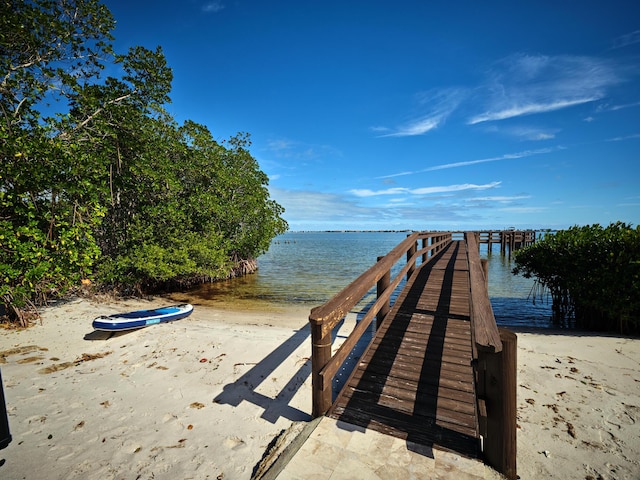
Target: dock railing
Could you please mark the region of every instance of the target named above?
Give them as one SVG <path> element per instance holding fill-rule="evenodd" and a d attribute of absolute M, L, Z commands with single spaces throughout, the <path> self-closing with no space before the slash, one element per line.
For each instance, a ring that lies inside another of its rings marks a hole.
<path fill-rule="evenodd" d="M 419 259 L 424 264 L 452 241 L 452 232 L 417 232 L 411 234 L 385 256 L 379 258 L 375 264 L 323 305 L 312 309 L 309 317 L 312 341 L 312 414 L 314 418 L 324 415 L 332 404 L 332 385 L 335 376 L 344 362 L 374 319 L 377 318 L 377 325 L 381 324 L 389 311 L 391 296 L 405 276 L 409 279 L 417 267 Z M 332 356 L 332 345 L 333 331 L 353 308 L 373 287 L 377 287 L 377 299 L 336 352 Z M 396 263 L 406 257 L 406 265 L 391 279 L 391 272 Z"/>
<path fill-rule="evenodd" d="M 479 254 L 479 234 L 468 231 L 465 235 L 469 263 L 470 281 L 471 329 L 475 361 L 476 393 L 479 423 L 479 432 L 483 439 L 483 454 L 486 462 L 510 479 L 517 478 L 516 470 L 517 362 L 517 338 L 514 333 L 497 326 L 489 298 L 486 261 L 481 261 Z"/>

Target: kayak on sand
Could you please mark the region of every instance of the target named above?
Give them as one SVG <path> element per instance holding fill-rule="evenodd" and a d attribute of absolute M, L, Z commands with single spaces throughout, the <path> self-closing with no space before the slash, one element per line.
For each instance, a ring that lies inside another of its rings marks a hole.
<path fill-rule="evenodd" d="M 189 304 L 182 304 L 177 305 L 148 310 L 142 310 L 125 313 L 115 314 L 108 316 L 101 316 L 94 319 L 92 325 L 95 330 L 108 331 L 117 331 L 135 329 L 144 327 L 155 324 L 169 322 L 184 318 L 191 314 L 193 310 L 193 306 Z"/>

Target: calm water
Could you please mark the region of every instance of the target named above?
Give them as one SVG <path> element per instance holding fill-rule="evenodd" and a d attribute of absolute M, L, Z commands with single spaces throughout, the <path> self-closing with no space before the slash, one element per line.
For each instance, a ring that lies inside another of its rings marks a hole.
<path fill-rule="evenodd" d="M 259 269 L 256 274 L 228 281 L 205 285 L 188 293 L 197 297 L 199 302 L 219 306 L 238 306 L 244 308 L 267 308 L 293 304 L 311 307 L 321 305 L 377 261 L 377 257 L 387 253 L 408 235 L 403 232 L 289 232 L 274 239 L 268 252 L 259 257 Z M 486 245 L 481 245 L 481 256 L 489 259 L 489 292 L 497 322 L 504 326 L 527 326 L 550 327 L 550 303 L 537 301 L 535 306 L 529 298 L 534 282 L 511 274 L 512 262 L 499 254 L 499 245 L 494 245 L 492 255 L 488 254 Z M 373 290 L 356 309 L 363 309 L 376 298 Z M 394 269 L 399 270 L 402 266 L 400 261 Z"/>

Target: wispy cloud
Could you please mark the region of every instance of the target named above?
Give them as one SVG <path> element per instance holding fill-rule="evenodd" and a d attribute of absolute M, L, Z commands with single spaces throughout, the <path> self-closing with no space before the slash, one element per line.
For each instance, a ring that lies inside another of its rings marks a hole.
<path fill-rule="evenodd" d="M 380 133 L 379 137 L 401 137 L 422 135 L 439 127 L 458 106 L 466 94 L 463 90 L 452 88 L 419 93 L 416 98 L 417 98 L 418 109 L 423 111 L 424 113 L 401 125 L 394 128 L 382 127 L 378 126 L 371 129 L 375 132 Z"/>
<path fill-rule="evenodd" d="M 312 160 L 328 156 L 337 157 L 342 157 L 342 153 L 335 148 L 329 145 L 308 144 L 303 142 L 299 142 L 287 139 L 274 139 L 267 142 L 267 150 L 277 158 L 284 158 L 300 160 Z"/>
<path fill-rule="evenodd" d="M 614 39 L 612 48 L 616 49 L 626 47 L 640 42 L 640 30 L 637 30 L 630 33 L 621 36 Z"/>
<path fill-rule="evenodd" d="M 597 110 L 598 112 L 609 111 L 616 111 L 624 109 L 636 107 L 640 107 L 640 100 L 639 102 L 635 102 L 624 104 L 613 105 L 607 104 L 600 105 Z"/>
<path fill-rule="evenodd" d="M 383 137 L 398 137 L 422 135 L 438 127 L 446 116 L 440 114 L 438 115 L 429 116 L 415 120 L 409 123 L 399 127 L 394 131 L 381 135 Z"/>
<path fill-rule="evenodd" d="M 640 138 L 640 133 L 636 134 L 631 134 L 631 135 L 615 137 L 607 140 L 607 141 L 611 142 L 615 142 L 633 139 L 637 139 Z"/>
<path fill-rule="evenodd" d="M 528 207 L 508 207 L 500 208 L 499 211 L 514 213 L 522 214 L 539 213 L 548 209 L 545 207 L 541 207 L 532 206 Z"/>
<path fill-rule="evenodd" d="M 511 202 L 517 200 L 528 199 L 532 197 L 529 195 L 518 195 L 514 196 L 495 196 L 475 197 L 471 200 L 475 201 L 488 202 L 500 202 L 502 203 L 507 202 Z"/>
<path fill-rule="evenodd" d="M 314 220 L 315 221 L 333 221 L 339 219 L 345 219 L 352 218 L 359 215 L 365 215 L 369 212 L 366 208 L 358 206 L 354 201 L 349 199 L 342 195 L 308 190 L 290 190 L 271 187 L 269 189 L 271 197 L 285 208 L 285 220 L 294 222 Z"/>
<path fill-rule="evenodd" d="M 522 151 L 522 152 L 507 154 L 501 156 L 475 160 L 445 164 L 430 167 L 423 170 L 425 172 L 467 166 L 485 163 L 505 160 L 518 159 L 542 154 L 551 153 L 559 148 L 542 148 L 542 149 Z"/>
<path fill-rule="evenodd" d="M 499 127 L 495 124 L 487 127 L 487 131 L 506 135 L 511 137 L 515 137 L 522 140 L 541 141 L 554 139 L 559 129 L 546 129 L 528 126 L 515 126 Z"/>
<path fill-rule="evenodd" d="M 526 100 L 522 101 L 514 100 L 514 104 L 505 108 L 500 107 L 493 111 L 489 111 L 471 118 L 468 123 L 472 125 L 488 121 L 497 121 L 519 116 L 548 112 L 598 100 L 602 97 L 598 95 L 596 96 L 584 97 L 568 100 L 542 101 L 538 103 Z"/>
<path fill-rule="evenodd" d="M 485 111 L 470 118 L 467 123 L 473 124 L 553 111 L 595 101 L 603 98 L 608 88 L 620 81 L 612 66 L 606 61 L 598 58 L 579 56 L 550 56 L 516 55 L 499 62 L 492 74 L 492 80 L 487 86 Z"/>
<path fill-rule="evenodd" d="M 497 161 L 518 159 L 538 155 L 550 153 L 565 148 L 563 147 L 549 147 L 534 150 L 530 150 L 514 153 L 510 153 L 495 157 L 444 164 L 438 165 L 415 171 L 405 171 L 397 173 L 376 177 L 378 179 L 387 179 L 404 176 L 413 175 L 426 172 L 467 166 Z"/>
<path fill-rule="evenodd" d="M 225 7 L 222 2 L 218 1 L 212 1 L 214 2 L 205 3 L 207 4 L 203 5 L 202 10 L 207 13 L 217 13 L 223 10 Z"/>
<path fill-rule="evenodd" d="M 421 171 L 405 171 L 393 174 L 376 177 L 374 178 L 379 179 L 391 179 L 397 177 L 405 176 L 410 175 L 414 175 L 414 174 L 423 172 L 423 170 L 419 170 Z"/>
<path fill-rule="evenodd" d="M 458 184 L 443 186 L 412 188 L 399 187 L 380 190 L 360 189 L 353 189 L 348 192 L 359 197 L 368 197 L 386 195 L 398 195 L 402 194 L 419 195 L 427 195 L 444 193 L 457 192 L 468 190 L 483 190 L 495 188 L 499 186 L 502 182 L 497 181 L 482 185 L 470 184 Z"/>
<path fill-rule="evenodd" d="M 469 229 L 485 228 L 496 223 L 496 217 L 494 212 L 503 211 L 517 215 L 499 221 L 498 225 L 515 224 L 532 221 L 528 214 L 535 214 L 544 210 L 539 207 L 522 205 L 519 201 L 530 197 L 523 194 L 511 196 L 491 196 L 473 197 L 472 191 L 499 187 L 500 182 L 493 182 L 486 185 L 453 185 L 438 187 L 428 187 L 429 191 L 444 192 L 431 196 L 411 196 L 408 192 L 418 192 L 422 189 L 401 189 L 398 196 L 364 197 L 355 195 L 351 192 L 337 193 L 329 193 L 310 190 L 291 190 L 269 187 L 270 193 L 273 199 L 285 207 L 284 217 L 289 223 L 291 229 L 314 230 L 337 229 L 381 229 L 398 228 Z M 634 199 L 624 199 L 628 202 L 634 202 Z"/>

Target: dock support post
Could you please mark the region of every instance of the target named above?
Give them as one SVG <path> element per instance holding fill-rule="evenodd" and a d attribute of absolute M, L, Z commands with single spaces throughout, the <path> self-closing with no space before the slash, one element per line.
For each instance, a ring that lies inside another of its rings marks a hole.
<path fill-rule="evenodd" d="M 389 286 L 391 277 L 390 271 L 387 271 L 384 275 L 377 283 L 377 298 L 380 298 Z M 390 300 L 387 300 L 381 307 L 377 314 L 376 319 L 376 330 L 380 327 L 390 310 Z M 380 256 L 376 259 L 379 261 L 383 258 L 383 256 Z"/>
<path fill-rule="evenodd" d="M 517 426 L 516 422 L 517 408 L 516 394 L 517 386 L 517 336 L 512 332 L 503 328 L 499 328 L 500 336 L 502 343 L 502 351 L 498 353 L 483 353 L 482 356 L 486 367 L 485 376 L 485 388 L 487 416 L 486 429 L 486 436 L 484 444 L 484 455 L 487 463 L 511 480 L 517 479 L 516 468 L 516 432 Z"/>
<path fill-rule="evenodd" d="M 323 323 L 310 321 L 312 348 L 312 417 L 316 418 L 325 414 L 332 404 L 332 382 L 325 383 L 320 375 L 320 371 L 331 360 L 331 352 L 332 338 L 331 331 L 324 332 Z"/>

